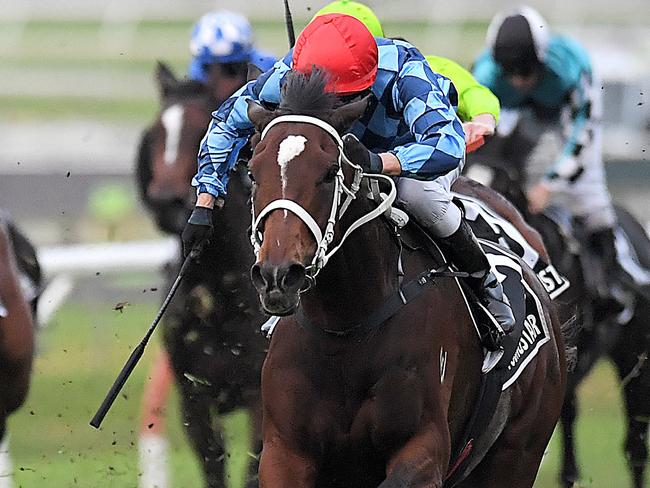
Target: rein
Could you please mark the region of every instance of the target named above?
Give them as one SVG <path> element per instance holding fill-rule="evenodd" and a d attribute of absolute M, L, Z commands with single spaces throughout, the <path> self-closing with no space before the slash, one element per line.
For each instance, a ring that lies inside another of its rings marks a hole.
<path fill-rule="evenodd" d="M 315 278 L 329 260 L 341 247 L 354 230 L 375 219 L 391 208 L 396 196 L 396 187 L 393 179 L 385 175 L 364 173 L 361 167 L 351 162 L 344 153 L 342 139 L 334 127 L 318 118 L 304 115 L 285 115 L 273 119 L 262 132 L 261 140 L 267 135 L 270 129 L 281 123 L 303 123 L 317 126 L 329 134 L 338 146 L 339 154 L 338 158 L 339 168 L 336 174 L 334 192 L 328 220 L 323 231 L 310 213 L 298 203 L 289 199 L 276 199 L 263 208 L 257 216 L 252 205 L 252 218 L 251 241 L 258 259 L 263 239 L 262 233 L 258 230 L 263 221 L 271 212 L 280 209 L 292 212 L 308 227 L 316 242 L 317 248 L 311 263 L 306 269 L 309 284 L 313 285 Z M 353 200 L 357 197 L 363 178 L 382 179 L 390 185 L 390 191 L 388 195 L 382 196 L 382 200 L 377 207 L 358 219 L 347 228 L 337 245 L 329 249 L 335 237 L 335 224 L 344 214 Z M 343 163 L 354 169 L 354 176 L 350 187 L 346 185 L 343 170 Z"/>

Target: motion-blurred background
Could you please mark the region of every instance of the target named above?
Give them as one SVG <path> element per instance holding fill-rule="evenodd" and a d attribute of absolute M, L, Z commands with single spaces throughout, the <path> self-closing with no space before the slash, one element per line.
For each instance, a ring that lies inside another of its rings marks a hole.
<path fill-rule="evenodd" d="M 209 9 L 226 8 L 244 13 L 251 19 L 259 46 L 279 56 L 285 53 L 287 44 L 281 0 L 202 1 L 198 0 L 0 0 L 0 207 L 10 210 L 20 227 L 40 247 L 49 281 L 64 275 L 71 290 L 68 300 L 41 332 L 32 392 L 26 406 L 10 420 L 16 487 L 135 487 L 138 477 L 135 443 L 141 386 L 147 369 L 143 363 L 106 421 L 102 432 L 96 432 L 86 425 L 117 370 L 152 318 L 163 282 L 158 267 L 165 257 L 143 256 L 141 265 L 115 274 L 100 263 L 75 266 L 75 255 L 65 255 L 67 266 L 61 266 L 60 245 L 161 239 L 137 200 L 132 176 L 138 137 L 159 109 L 152 71 L 157 59 L 168 61 L 181 77 L 189 59 L 190 25 Z M 604 150 L 611 193 L 645 222 L 650 222 L 648 214 L 650 173 L 650 3 L 646 0 L 536 1 L 528 2 L 539 10 L 555 29 L 573 36 L 586 46 L 603 81 L 605 108 Z M 468 67 L 481 49 L 489 20 L 495 12 L 518 3 L 505 1 L 367 0 L 384 23 L 386 34 L 403 36 L 426 53 L 447 56 Z M 609 367 L 604 362 L 583 386 L 578 444 L 587 487 L 625 486 L 628 482 L 621 451 L 622 433 L 620 397 Z M 169 415 L 172 434 L 175 487 L 199 486 L 199 472 L 181 433 L 180 423 L 174 410 Z M 555 487 L 558 444 L 553 441 L 536 487 Z M 291 0 L 297 31 L 326 2 Z M 117 302 L 130 302 L 122 311 L 113 310 Z"/>

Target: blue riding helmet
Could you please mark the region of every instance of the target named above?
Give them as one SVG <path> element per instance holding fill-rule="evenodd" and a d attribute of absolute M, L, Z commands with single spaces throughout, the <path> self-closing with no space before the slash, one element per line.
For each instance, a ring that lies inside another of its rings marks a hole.
<path fill-rule="evenodd" d="M 193 57 L 188 69 L 188 77 L 193 80 L 207 83 L 207 66 L 214 64 L 224 64 L 228 63 L 251 62 L 264 71 L 270 69 L 277 60 L 271 56 L 254 48 L 253 43 L 253 34 L 251 26 L 247 19 L 242 15 L 227 11 L 209 12 L 202 16 L 193 28 L 190 43 L 190 50 Z"/>

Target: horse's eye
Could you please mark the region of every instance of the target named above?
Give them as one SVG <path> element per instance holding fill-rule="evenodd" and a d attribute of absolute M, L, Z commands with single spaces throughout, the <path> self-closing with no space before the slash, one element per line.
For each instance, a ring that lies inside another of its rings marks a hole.
<path fill-rule="evenodd" d="M 340 167 L 339 165 L 334 165 L 329 168 L 325 174 L 322 179 L 322 182 L 326 183 L 330 183 L 334 180 L 337 175 L 339 171 Z"/>
<path fill-rule="evenodd" d="M 248 171 L 248 176 L 251 181 L 251 182 L 255 182 L 255 179 L 251 171 Z"/>

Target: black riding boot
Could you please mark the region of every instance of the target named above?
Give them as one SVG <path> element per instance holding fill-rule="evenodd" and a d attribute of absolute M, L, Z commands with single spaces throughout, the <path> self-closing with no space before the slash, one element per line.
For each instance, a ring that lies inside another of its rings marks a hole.
<path fill-rule="evenodd" d="M 496 320 L 498 324 L 494 323 L 489 323 L 490 331 L 483 339 L 483 345 L 489 350 L 493 351 L 498 349 L 504 336 L 513 330 L 515 323 L 514 316 L 508 298 L 504 295 L 502 286 L 491 269 L 489 263 L 474 234 L 469 224 L 462 220 L 459 229 L 450 236 L 437 239 L 447 255 L 460 271 L 471 273 L 472 277 L 465 279 L 478 298 Z"/>

